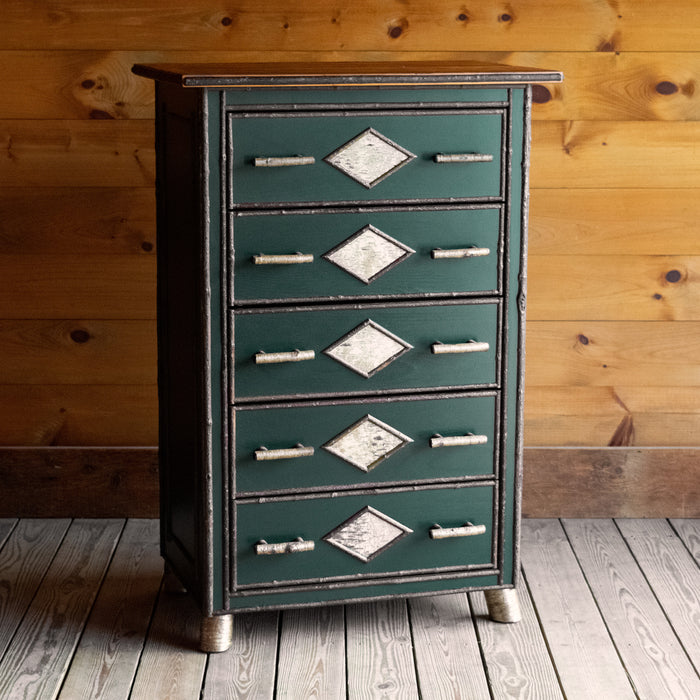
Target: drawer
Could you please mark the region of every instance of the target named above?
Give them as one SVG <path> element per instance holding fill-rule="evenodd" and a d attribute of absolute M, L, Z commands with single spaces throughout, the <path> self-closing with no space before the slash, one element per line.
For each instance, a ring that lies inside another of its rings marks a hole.
<path fill-rule="evenodd" d="M 442 200 L 502 197 L 504 109 L 487 110 L 443 110 L 403 113 L 358 110 L 349 112 L 247 113 L 228 113 L 230 202 L 232 206 L 268 205 L 274 203 L 422 200 Z M 461 162 L 436 162 L 437 156 L 467 156 Z"/>
<path fill-rule="evenodd" d="M 347 579 L 372 581 L 378 577 L 399 573 L 403 576 L 462 570 L 472 567 L 494 567 L 495 555 L 493 544 L 494 520 L 493 487 L 483 485 L 399 491 L 379 494 L 367 493 L 308 498 L 300 500 L 236 503 L 235 508 L 234 569 L 235 586 L 280 586 L 291 582 L 309 583 Z M 432 539 L 431 531 L 437 523 L 450 535 L 449 528 L 463 528 L 468 523 L 476 527 L 471 535 Z M 288 553 L 263 554 L 275 545 Z M 258 549 L 257 545 L 265 543 L 270 546 Z M 285 543 L 296 543 L 286 548 Z"/>
<path fill-rule="evenodd" d="M 499 291 L 499 258 L 502 225 L 500 205 L 488 207 L 408 211 L 366 210 L 360 212 L 323 214 L 241 215 L 232 217 L 235 257 L 234 280 L 234 303 L 246 303 L 273 300 L 357 297 L 376 295 L 491 293 Z"/>
<path fill-rule="evenodd" d="M 493 392 L 485 395 L 463 395 L 456 398 L 402 398 L 389 401 L 300 404 L 282 407 L 240 408 L 234 412 L 235 488 L 239 495 L 268 492 L 350 488 L 372 484 L 381 485 L 481 477 L 494 478 L 496 473 L 498 396 Z M 444 445 L 436 436 L 448 438 Z"/>
<path fill-rule="evenodd" d="M 299 310 L 284 309 L 237 312 L 233 314 L 235 389 L 233 399 L 274 398 L 366 393 L 370 392 L 444 387 L 457 388 L 496 386 L 497 368 L 498 325 L 500 301 L 494 300 L 438 304 L 359 305 L 331 310 L 309 307 Z"/>

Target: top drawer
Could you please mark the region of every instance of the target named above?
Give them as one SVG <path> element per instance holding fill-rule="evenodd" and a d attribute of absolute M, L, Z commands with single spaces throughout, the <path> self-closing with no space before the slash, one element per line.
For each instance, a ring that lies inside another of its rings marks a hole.
<path fill-rule="evenodd" d="M 502 197 L 504 109 L 485 110 L 442 110 L 393 113 L 381 111 L 273 113 L 230 113 L 228 117 L 229 199 L 232 206 L 261 206 L 284 203 L 306 203 L 385 201 L 439 201 Z"/>

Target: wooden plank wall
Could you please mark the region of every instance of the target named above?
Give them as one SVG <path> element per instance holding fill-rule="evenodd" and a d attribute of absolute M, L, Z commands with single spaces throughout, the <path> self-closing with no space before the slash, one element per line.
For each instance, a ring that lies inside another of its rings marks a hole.
<path fill-rule="evenodd" d="M 525 445 L 532 447 L 695 446 L 700 432 L 700 234 L 700 51 L 700 4 L 695 0 L 472 0 L 238 1 L 206 0 L 34 0 L 3 0 L 0 15 L 0 59 L 4 77 L 0 98 L 0 412 L 0 446 L 150 446 L 156 444 L 154 149 L 152 84 L 129 73 L 134 62 L 175 61 L 473 58 L 563 70 L 564 84 L 534 89 L 527 380 Z M 152 469 L 152 455 L 140 461 Z"/>

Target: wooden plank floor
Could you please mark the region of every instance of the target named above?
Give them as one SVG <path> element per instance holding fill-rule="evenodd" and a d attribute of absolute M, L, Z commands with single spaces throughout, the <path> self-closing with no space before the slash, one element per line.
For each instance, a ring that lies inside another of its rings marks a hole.
<path fill-rule="evenodd" d="M 398 700 L 597 699 L 697 700 L 700 688 L 700 520 L 526 520 L 523 525 L 520 597 L 524 620 L 516 625 L 490 623 L 482 594 L 476 593 L 235 616 L 233 646 L 228 653 L 207 655 L 196 651 L 198 615 L 186 596 L 162 589 L 163 567 L 158 552 L 155 520 L 14 520 L 0 520 L 0 699 L 14 699 L 211 700 L 237 699 Z"/>

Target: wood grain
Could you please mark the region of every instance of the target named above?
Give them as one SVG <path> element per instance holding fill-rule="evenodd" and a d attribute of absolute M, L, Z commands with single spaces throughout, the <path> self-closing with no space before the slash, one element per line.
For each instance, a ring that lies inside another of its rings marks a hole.
<path fill-rule="evenodd" d="M 132 520 L 127 522 L 97 599 L 87 623 L 59 696 L 66 700 L 118 700 L 131 685 L 138 666 L 147 630 L 163 574 L 163 564 L 158 547 L 158 522 L 151 520 Z"/>
<path fill-rule="evenodd" d="M 700 565 L 700 521 L 696 520 L 686 520 L 675 519 L 670 521 L 674 528 L 681 538 L 688 550 L 694 558 Z"/>
<path fill-rule="evenodd" d="M 153 187 L 129 188 L 8 187 L 0 190 L 0 255 L 29 255 L 37 257 L 47 255 L 122 255 L 155 256 L 155 200 Z"/>
<path fill-rule="evenodd" d="M 700 174 L 700 162 L 695 156 L 695 145 L 700 137 L 700 122 L 686 122 L 672 123 L 653 121 L 572 121 L 534 121 L 532 132 L 531 187 L 552 189 L 605 188 L 681 188 L 697 186 Z"/>
<path fill-rule="evenodd" d="M 632 255 L 606 256 L 577 254 L 565 255 L 530 256 L 529 263 L 528 316 L 530 320 L 566 320 L 571 319 L 600 320 L 693 321 L 700 319 L 700 293 L 695 282 L 700 278 L 700 257 L 659 255 L 647 256 Z"/>
<path fill-rule="evenodd" d="M 692 386 L 575 386 L 571 385 L 543 386 L 527 384 L 525 395 L 525 445 L 530 446 L 636 446 L 697 447 L 697 436 L 700 432 L 700 406 L 697 399 L 697 388 Z M 620 430 L 624 423 L 629 428 L 626 441 L 621 440 Z"/>
<path fill-rule="evenodd" d="M 4 283 L 0 289 L 0 318 L 29 319 L 33 318 L 56 319 L 62 318 L 109 319 L 119 318 L 134 319 L 154 319 L 156 314 L 155 306 L 156 272 L 155 259 L 151 256 L 100 256 L 102 255 L 30 255 L 0 256 L 0 270 Z"/>
<path fill-rule="evenodd" d="M 0 162 L 0 185 L 19 187 L 49 186 L 54 187 L 140 187 L 153 185 L 155 176 L 154 127 L 152 122 L 144 120 L 4 120 L 0 121 L 0 148 L 6 155 Z"/>
<path fill-rule="evenodd" d="M 700 569 L 669 524 L 663 520 L 639 519 L 621 519 L 616 523 L 642 572 L 680 641 L 696 671 L 700 671 L 700 575 Z"/>
<path fill-rule="evenodd" d="M 525 520 L 523 524 L 521 549 L 523 570 L 556 668 L 564 695 L 569 700 L 589 700 L 594 697 L 606 697 L 631 700 L 636 697 L 599 613 L 594 600 L 559 522 L 555 520 Z"/>
<path fill-rule="evenodd" d="M 611 5 L 588 0 L 543 0 L 539 2 L 514 1 L 506 6 L 492 0 L 475 0 L 464 7 L 445 0 L 419 0 L 408 6 L 359 0 L 346 9 L 329 0 L 309 0 L 302 6 L 287 2 L 262 5 L 251 0 L 239 0 L 232 9 L 201 0 L 174 0 L 166 4 L 121 0 L 118 4 L 96 5 L 88 0 L 39 1 L 31 14 L 21 0 L 6 0 L 3 9 L 4 21 L 0 37 L 0 48 L 29 49 L 39 46 L 61 49 L 135 49 L 150 51 L 157 47 L 198 51 L 210 49 L 305 50 L 311 45 L 320 50 L 433 50 L 437 47 L 460 51 L 518 50 L 649 51 L 696 51 L 699 41 L 700 12 L 693 0 L 674 0 L 674 12 L 659 12 L 655 3 L 624 0 Z"/>
<path fill-rule="evenodd" d="M 120 446 L 125 445 L 152 446 L 157 444 L 157 387 L 153 385 L 122 386 L 112 385 L 0 385 L 0 445 L 27 446 Z"/>
<path fill-rule="evenodd" d="M 700 254 L 700 238 L 697 234 L 696 223 L 700 218 L 700 200 L 695 189 L 540 189 L 532 191 L 530 200 L 529 235 L 529 251 L 532 259 L 547 255 L 562 256 L 618 256 L 620 271 L 624 271 L 627 256 L 695 256 Z"/>
<path fill-rule="evenodd" d="M 220 700 L 225 697 L 243 700 L 270 700 L 274 697 L 275 675 L 273 670 L 276 666 L 278 651 L 278 612 L 239 613 L 233 616 L 233 645 L 227 653 L 210 654 L 203 691 L 203 700 Z"/>
<path fill-rule="evenodd" d="M 549 654 L 529 592 L 522 580 L 517 589 L 522 618 L 518 624 L 498 624 L 490 621 L 483 593 L 470 593 L 469 598 L 478 633 L 480 646 L 482 650 L 488 671 L 493 700 L 562 700 L 563 696 L 556 675 L 549 659 Z"/>
<path fill-rule="evenodd" d="M 532 321 L 528 327 L 526 365 L 526 380 L 530 385 L 547 386 L 632 386 L 645 387 L 697 386 L 700 382 L 700 367 L 697 363 L 697 347 L 700 330 L 699 322 L 646 321 Z"/>
<path fill-rule="evenodd" d="M 122 384 L 130 385 L 155 384 L 157 380 L 156 362 L 155 321 L 103 321 L 89 320 L 58 321 L 52 320 L 26 321 L 18 320 L 0 321 L 0 353 L 6 363 L 0 371 L 0 381 L 4 384 Z M 115 364 L 115 358 L 121 359 Z"/>
<path fill-rule="evenodd" d="M 41 520 L 22 519 L 16 526 L 0 551 L 0 618 L 4 622 L 0 627 L 0 657 L 3 656 L 29 607 L 56 552 L 70 524 L 69 519 Z"/>
<path fill-rule="evenodd" d="M 345 623 L 343 605 L 286 611 L 282 613 L 282 626 L 277 676 L 278 691 L 276 697 L 281 699 L 292 700 L 299 698 L 322 700 L 344 700 L 346 695 L 345 652 Z"/>
<path fill-rule="evenodd" d="M 170 593 L 162 590 L 159 598 L 130 696 L 134 700 L 151 700 L 155 699 L 172 700 L 199 697 L 206 667 L 207 655 L 197 651 L 200 615 L 188 594 Z"/>
<path fill-rule="evenodd" d="M 524 451 L 523 513 L 525 517 L 551 518 L 556 517 L 677 517 L 700 518 L 700 485 L 687 477 L 696 471 L 699 454 L 698 449 L 664 448 L 529 448 Z"/>
<path fill-rule="evenodd" d="M 0 518 L 10 515 L 32 517 L 39 513 L 44 517 L 113 517 L 118 513 L 128 513 L 128 517 L 158 517 L 157 451 L 153 449 L 108 448 L 92 449 L 88 448 L 0 449 L 3 467 L 0 501 Z"/>
<path fill-rule="evenodd" d="M 416 598 L 409 601 L 409 607 L 416 666 L 421 695 L 427 698 L 453 698 L 457 700 L 465 700 L 489 696 L 489 687 L 486 676 L 483 671 L 480 651 L 466 593 Z M 458 657 L 453 653 L 456 648 L 460 651 Z"/>
<path fill-rule="evenodd" d="M 411 637 L 405 600 L 396 599 L 375 603 L 346 605 L 346 627 L 348 700 L 356 700 L 362 698 L 369 700 L 410 700 L 419 697 L 412 651 Z"/>
<path fill-rule="evenodd" d="M 67 668 L 79 639 L 92 603 L 96 596 L 123 526 L 123 521 L 102 519 L 76 522 L 72 524 L 40 587 L 9 646 L 2 662 L 12 671 L 0 676 L 0 695 L 7 697 L 54 697 L 60 688 Z"/>
<path fill-rule="evenodd" d="M 616 646 L 639 697 L 659 698 L 666 697 L 691 700 L 700 694 L 700 679 L 688 659 L 674 632 L 614 524 L 609 521 L 564 521 L 564 527 L 610 632 L 616 641 Z"/>

